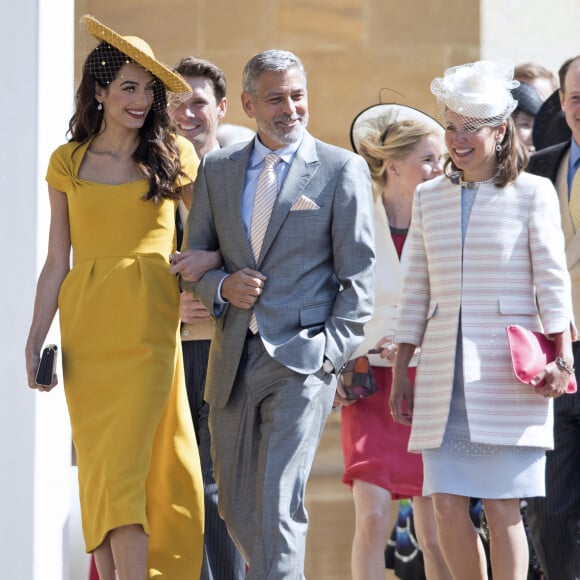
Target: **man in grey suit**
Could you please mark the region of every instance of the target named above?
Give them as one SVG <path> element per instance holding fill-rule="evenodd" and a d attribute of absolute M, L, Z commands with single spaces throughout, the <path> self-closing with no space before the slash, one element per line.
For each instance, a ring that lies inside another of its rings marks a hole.
<path fill-rule="evenodd" d="M 578 531 L 580 524 L 580 411 L 580 392 L 557 398 L 554 402 L 554 449 L 546 454 L 546 498 L 529 498 L 527 511 L 534 547 L 547 580 L 580 580 L 580 548 L 578 542 Z M 575 227 L 570 210 L 569 199 L 574 179 L 580 179 L 580 55 L 565 61 L 559 70 L 560 84 L 560 102 L 572 134 L 572 139 L 541 150 L 531 157 L 526 171 L 549 178 L 554 184 L 559 195 L 562 225 L 566 244 L 566 256 L 572 284 L 572 296 L 576 324 L 580 323 L 580 228 Z M 573 342 L 573 351 L 577 379 L 580 383 L 580 341 Z"/>
<path fill-rule="evenodd" d="M 248 580 L 303 579 L 307 515 L 304 505 L 305 487 L 323 427 L 332 406 L 336 385 L 335 377 L 362 339 L 364 325 L 372 313 L 374 256 L 372 202 L 369 171 L 363 159 L 347 151 L 318 141 L 307 132 L 308 110 L 306 78 L 302 62 L 291 52 L 272 50 L 256 54 L 244 67 L 242 104 L 246 114 L 257 122 L 257 137 L 248 144 L 232 146 L 206 155 L 199 170 L 186 235 L 186 250 L 175 258 L 172 271 L 181 273 L 184 286 L 201 299 L 217 320 L 211 347 L 205 397 L 210 405 L 210 425 L 215 476 L 218 484 L 220 509 L 231 535 L 249 564 Z M 274 201 L 260 251 L 254 245 L 253 201 L 261 196 L 261 176 L 267 155 L 276 152 Z M 197 281 L 189 283 L 196 250 L 218 250 L 223 256 L 223 269 L 212 269 Z"/>

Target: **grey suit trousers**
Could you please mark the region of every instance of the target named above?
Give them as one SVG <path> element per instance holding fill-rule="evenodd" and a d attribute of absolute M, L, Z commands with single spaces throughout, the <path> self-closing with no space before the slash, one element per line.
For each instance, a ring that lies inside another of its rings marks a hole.
<path fill-rule="evenodd" d="M 211 341 L 207 340 L 182 341 L 187 393 L 199 450 L 204 489 L 205 522 L 204 533 L 204 553 L 200 580 L 243 580 L 245 576 L 245 562 L 229 535 L 225 523 L 219 515 L 217 485 L 214 479 L 212 462 L 210 454 L 210 436 L 208 424 L 209 406 L 204 400 L 204 389 L 208 363 L 208 356 Z"/>
<path fill-rule="evenodd" d="M 579 537 L 580 511 L 580 391 L 575 394 L 560 397 L 554 401 L 554 427 L 555 447 L 553 451 L 547 452 L 546 471 L 546 498 L 529 498 L 527 512 L 529 526 L 532 532 L 532 539 L 540 564 L 548 580 L 580 580 L 580 556 Z M 580 342 L 574 342 L 573 348 L 577 380 L 580 382 Z"/>
<path fill-rule="evenodd" d="M 211 407 L 209 419 L 215 475 L 219 491 L 219 510 L 234 541 L 249 564 L 246 580 L 300 580 L 304 578 L 305 545 L 308 519 L 304 504 L 305 488 L 325 422 L 331 410 L 336 384 L 334 376 L 321 373 L 302 375 L 289 370 L 268 355 L 259 337 L 248 337 L 246 342 L 231 397 L 223 409 Z"/>

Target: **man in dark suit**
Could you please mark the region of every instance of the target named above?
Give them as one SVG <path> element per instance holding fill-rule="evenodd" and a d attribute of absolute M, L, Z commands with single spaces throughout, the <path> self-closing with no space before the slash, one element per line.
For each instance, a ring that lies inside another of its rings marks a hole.
<path fill-rule="evenodd" d="M 187 232 L 187 248 L 194 250 L 221 250 L 225 268 L 211 270 L 189 287 L 216 316 L 216 330 L 212 340 L 205 396 L 209 403 L 214 469 L 219 491 L 219 506 L 231 535 L 249 564 L 248 580 L 303 579 L 307 515 L 304 505 L 305 488 L 322 430 L 333 403 L 337 374 L 361 341 L 364 324 L 372 315 L 374 254 L 372 197 L 368 167 L 361 157 L 313 138 L 306 130 L 308 115 L 306 77 L 301 61 L 290 52 L 273 50 L 256 54 L 244 67 L 242 104 L 246 114 L 257 122 L 257 137 L 248 144 L 229 147 L 205 156 L 198 174 Z M 188 280 L 188 250 L 176 258 L 173 270 Z M 273 189 L 270 217 L 262 217 L 263 197 Z"/>
<path fill-rule="evenodd" d="M 578 529 L 580 519 L 580 393 L 559 397 L 554 402 L 555 424 L 555 449 L 547 454 L 546 477 L 546 498 L 529 498 L 527 513 L 533 541 L 539 560 L 548 580 L 578 580 L 580 576 L 580 550 L 578 542 Z M 574 184 L 574 179 L 580 180 L 580 54 L 562 64 L 559 72 L 561 105 L 572 133 L 571 140 L 543 149 L 531 157 L 527 170 L 532 173 L 547 177 L 554 183 L 559 196 L 562 222 L 566 243 L 566 256 L 572 282 L 572 295 L 576 322 L 580 321 L 580 224 L 575 224 L 571 213 L 569 201 Z M 573 344 L 576 375 L 580 383 L 580 340 Z"/>

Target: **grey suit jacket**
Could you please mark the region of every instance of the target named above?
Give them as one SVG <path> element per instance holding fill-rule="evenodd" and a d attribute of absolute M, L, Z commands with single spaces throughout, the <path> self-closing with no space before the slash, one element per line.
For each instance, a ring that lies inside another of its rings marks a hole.
<path fill-rule="evenodd" d="M 368 167 L 360 156 L 322 142 L 306 133 L 283 183 L 273 210 L 258 262 L 254 261 L 241 217 L 241 202 L 246 170 L 254 143 L 235 145 L 206 155 L 198 172 L 184 246 L 193 249 L 220 249 L 224 259 L 224 270 L 211 270 L 197 283 L 183 283 L 184 288 L 193 292 L 217 318 L 210 356 L 206 388 L 206 400 L 212 405 L 223 407 L 228 401 L 240 360 L 252 311 L 228 305 L 220 311 L 214 310 L 214 301 L 219 283 L 226 275 L 245 267 L 256 269 L 267 277 L 262 294 L 254 307 L 262 341 L 273 358 L 295 372 L 309 374 L 320 371 L 325 356 L 340 370 L 362 339 L 364 324 L 371 317 L 374 297 L 374 242 L 373 207 Z M 317 204 L 318 209 L 293 209 L 293 205 L 301 196 L 305 196 Z"/>

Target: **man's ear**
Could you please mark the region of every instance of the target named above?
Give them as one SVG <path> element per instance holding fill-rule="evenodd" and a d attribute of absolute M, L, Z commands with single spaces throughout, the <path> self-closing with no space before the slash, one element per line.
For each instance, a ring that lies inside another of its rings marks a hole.
<path fill-rule="evenodd" d="M 225 96 L 220 102 L 218 105 L 218 109 L 217 114 L 218 118 L 221 119 L 225 116 L 227 109 L 227 99 Z"/>
<path fill-rule="evenodd" d="M 242 106 L 244 110 L 248 117 L 252 118 L 255 116 L 252 99 L 248 93 L 242 91 L 241 98 Z"/>

